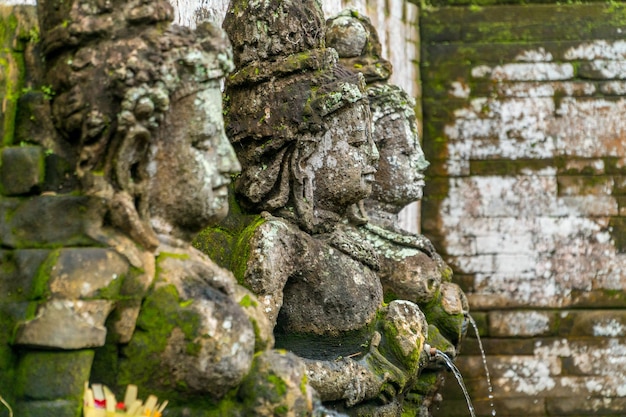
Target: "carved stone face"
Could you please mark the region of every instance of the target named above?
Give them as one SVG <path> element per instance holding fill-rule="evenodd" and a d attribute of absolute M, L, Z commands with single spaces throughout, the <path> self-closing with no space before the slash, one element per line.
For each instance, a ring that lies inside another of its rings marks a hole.
<path fill-rule="evenodd" d="M 306 161 L 304 170 L 314 179 L 313 194 L 316 206 L 322 209 L 339 213 L 352 204 L 356 203 L 369 195 L 376 170 L 375 166 L 379 156 L 371 135 L 371 121 L 369 108 L 367 101 L 363 100 L 350 106 L 332 115 L 328 121 L 329 129 L 324 135 L 311 155 Z"/>
<path fill-rule="evenodd" d="M 151 150 L 151 160 L 148 170 L 151 178 L 150 191 L 150 204 L 151 220 L 155 229 L 162 233 L 170 233 L 178 237 L 189 236 L 222 219 L 228 213 L 228 192 L 227 187 L 230 182 L 230 175 L 239 172 L 241 168 L 225 134 L 222 113 L 222 98 L 219 85 L 216 81 L 212 87 L 173 102 L 162 125 L 160 137 L 153 144 Z"/>
<path fill-rule="evenodd" d="M 421 199 L 423 195 L 424 179 L 423 171 L 430 165 L 426 160 L 419 141 L 414 114 L 411 110 L 412 116 L 407 117 L 405 112 L 395 113 L 382 117 L 375 123 L 374 134 L 376 141 L 379 145 L 380 159 L 371 198 L 398 206 L 403 206 L 417 200 Z"/>

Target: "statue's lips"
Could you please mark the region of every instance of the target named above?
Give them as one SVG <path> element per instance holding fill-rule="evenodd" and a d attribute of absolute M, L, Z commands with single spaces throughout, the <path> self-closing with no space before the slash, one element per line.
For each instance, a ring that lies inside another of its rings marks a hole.
<path fill-rule="evenodd" d="M 365 182 L 373 182 L 375 181 L 375 177 L 374 173 L 366 173 L 368 174 L 363 174 L 363 176 L 362 177 Z"/>
<path fill-rule="evenodd" d="M 375 180 L 375 173 L 378 171 L 372 166 L 367 166 L 363 171 L 362 176 L 363 180 L 367 182 L 374 182 Z"/>
<path fill-rule="evenodd" d="M 224 196 L 228 194 L 228 186 L 230 183 L 230 178 L 224 177 L 222 177 L 213 187 L 213 192 L 215 196 Z"/>

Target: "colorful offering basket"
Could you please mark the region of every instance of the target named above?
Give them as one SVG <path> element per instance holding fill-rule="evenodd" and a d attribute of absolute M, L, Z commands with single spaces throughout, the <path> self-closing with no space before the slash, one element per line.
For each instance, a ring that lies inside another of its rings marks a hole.
<path fill-rule="evenodd" d="M 123 402 L 118 402 L 109 388 L 100 384 L 93 384 L 89 389 L 89 384 L 85 383 L 84 403 L 83 414 L 84 417 L 122 417 L 126 416 L 161 417 L 162 413 L 168 402 L 168 401 L 158 404 L 158 398 L 151 394 L 144 403 L 137 398 L 137 386 L 133 385 L 128 385 Z"/>

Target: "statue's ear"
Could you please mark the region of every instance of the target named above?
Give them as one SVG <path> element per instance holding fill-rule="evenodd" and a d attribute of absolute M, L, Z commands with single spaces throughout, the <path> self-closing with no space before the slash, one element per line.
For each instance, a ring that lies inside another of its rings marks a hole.
<path fill-rule="evenodd" d="M 147 176 L 146 168 L 149 160 L 148 150 L 151 137 L 151 133 L 144 127 L 140 125 L 136 125 L 129 129 L 121 143 L 114 162 L 115 176 L 120 187 L 132 195 L 143 193 Z"/>
<path fill-rule="evenodd" d="M 121 190 L 116 192 L 110 203 L 111 218 L 114 225 L 128 232 L 131 237 L 147 249 L 152 250 L 158 246 L 158 240 L 149 223 L 148 189 L 147 165 L 149 161 L 149 146 L 151 135 L 149 131 L 141 126 L 134 126 L 127 133 L 121 143 L 114 161 L 114 168 L 116 180 Z"/>

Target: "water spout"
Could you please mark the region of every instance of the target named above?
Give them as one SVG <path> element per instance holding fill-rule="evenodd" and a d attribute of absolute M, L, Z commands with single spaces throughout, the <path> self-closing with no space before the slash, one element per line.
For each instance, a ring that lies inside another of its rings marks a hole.
<path fill-rule="evenodd" d="M 452 372 L 456 379 L 464 394 L 471 417 L 476 417 L 475 411 L 473 406 L 467 389 L 465 385 L 461 374 L 459 370 L 455 365 L 451 358 L 441 351 L 428 345 L 425 345 L 425 349 L 428 353 L 431 361 L 440 361 Z"/>
<path fill-rule="evenodd" d="M 488 386 L 488 396 L 490 403 L 491 411 L 491 415 L 495 417 L 496 416 L 496 412 L 493 400 L 494 399 L 493 392 L 493 388 L 487 363 L 486 356 L 481 339 L 479 333 L 477 325 L 475 321 L 471 315 L 467 314 L 466 316 L 473 328 L 478 342 L 479 348 L 481 352 L 484 369 Z"/>

